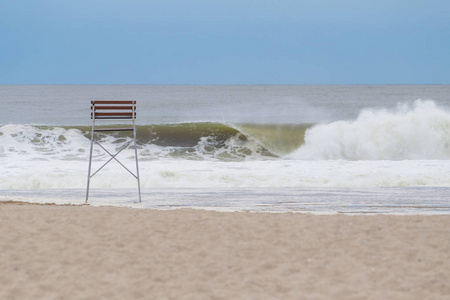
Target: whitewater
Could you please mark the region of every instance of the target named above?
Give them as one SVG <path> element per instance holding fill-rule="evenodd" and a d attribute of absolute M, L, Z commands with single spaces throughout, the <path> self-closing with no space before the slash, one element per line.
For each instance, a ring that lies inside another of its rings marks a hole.
<path fill-rule="evenodd" d="M 64 204 L 83 204 L 89 155 L 91 122 L 89 115 L 89 100 L 94 99 L 137 99 L 137 139 L 143 203 L 136 203 L 136 180 L 113 161 L 91 180 L 91 205 L 112 205 L 157 208 L 193 207 L 224 210 L 330 212 L 415 213 L 450 213 L 450 204 L 447 199 L 450 188 L 450 86 L 0 86 L 1 111 L 0 116 L 0 201 L 22 201 Z M 125 133 L 96 135 L 100 142 L 113 151 L 130 139 Z M 134 161 L 134 151 L 130 146 L 117 157 L 132 168 Z M 110 157 L 97 147 L 92 155 L 96 166 L 100 166 Z"/>

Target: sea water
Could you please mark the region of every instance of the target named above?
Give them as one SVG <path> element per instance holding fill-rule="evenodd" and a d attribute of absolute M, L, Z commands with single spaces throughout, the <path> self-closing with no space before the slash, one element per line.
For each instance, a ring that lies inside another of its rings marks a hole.
<path fill-rule="evenodd" d="M 186 207 L 226 210 L 368 213 L 433 214 L 450 214 L 450 89 L 450 85 L 378 86 L 313 86 L 291 85 L 220 86 L 84 85 L 0 85 L 0 201 L 22 201 L 65 204 L 82 204 L 85 200 L 91 131 L 90 100 L 137 100 L 137 141 L 143 203 L 137 203 L 137 181 L 120 166 L 113 161 L 92 178 L 89 202 L 93 205 L 111 205 L 168 209 Z M 123 143 L 132 139 L 125 133 L 97 133 L 95 139 L 112 152 L 118 151 Z M 92 169 L 98 168 L 111 157 L 99 147 L 94 147 Z M 134 149 L 130 146 L 116 157 L 134 171 Z"/>

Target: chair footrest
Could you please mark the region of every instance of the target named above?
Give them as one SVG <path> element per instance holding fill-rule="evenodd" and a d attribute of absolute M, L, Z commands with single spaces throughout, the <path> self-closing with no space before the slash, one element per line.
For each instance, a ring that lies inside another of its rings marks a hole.
<path fill-rule="evenodd" d="M 94 132 L 98 132 L 115 131 L 133 131 L 133 128 L 97 128 L 99 129 L 94 129 Z"/>

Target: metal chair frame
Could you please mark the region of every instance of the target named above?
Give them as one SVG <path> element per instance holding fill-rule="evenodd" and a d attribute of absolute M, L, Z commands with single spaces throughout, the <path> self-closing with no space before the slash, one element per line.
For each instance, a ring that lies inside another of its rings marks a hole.
<path fill-rule="evenodd" d="M 110 162 L 114 160 L 118 163 L 134 177 L 138 180 L 139 203 L 141 201 L 140 178 L 139 173 L 138 158 L 136 142 L 136 127 L 135 123 L 136 115 L 136 101 L 132 100 L 91 100 L 91 116 L 92 122 L 91 140 L 88 175 L 87 182 L 86 199 L 85 203 L 88 203 L 90 184 L 90 179 L 94 176 Z M 96 140 L 95 144 L 99 145 L 105 152 L 112 157 L 91 175 L 92 160 L 92 156 L 94 144 L 94 132 L 113 132 L 115 131 L 133 131 L 133 139 L 125 144 L 114 154 L 113 154 L 104 147 Z M 136 163 L 136 174 L 131 171 L 115 157 L 129 146 L 129 145 L 134 142 L 134 146 Z M 96 120 L 130 120 L 132 123 L 132 127 L 125 127 L 117 128 L 113 127 L 109 128 L 96 128 Z"/>

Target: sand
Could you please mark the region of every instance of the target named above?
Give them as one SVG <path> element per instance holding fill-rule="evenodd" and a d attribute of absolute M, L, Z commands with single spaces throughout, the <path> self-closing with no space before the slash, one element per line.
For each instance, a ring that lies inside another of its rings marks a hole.
<path fill-rule="evenodd" d="M 0 299 L 409 299 L 450 299 L 450 216 L 387 216 L 316 215 L 285 213 L 223 213 L 191 209 L 163 211 L 144 209 L 80 206 L 37 205 L 14 203 L 0 203 Z"/>

